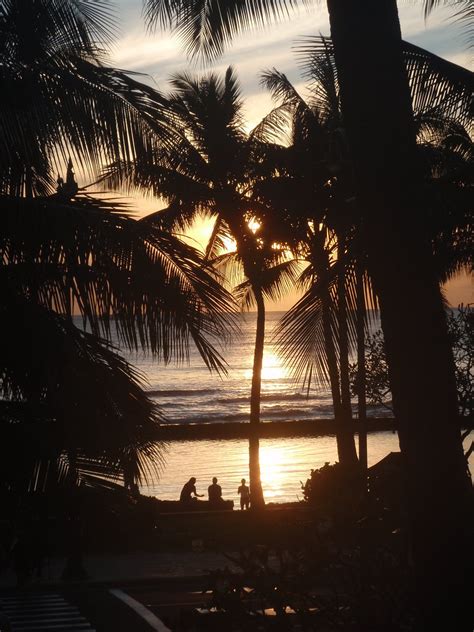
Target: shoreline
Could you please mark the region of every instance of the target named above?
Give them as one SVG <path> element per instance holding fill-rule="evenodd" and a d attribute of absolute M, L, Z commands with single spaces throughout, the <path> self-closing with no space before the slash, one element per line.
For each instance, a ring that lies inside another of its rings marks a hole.
<path fill-rule="evenodd" d="M 215 422 L 202 424 L 162 424 L 158 432 L 160 439 L 165 440 L 240 439 L 248 439 L 252 430 L 248 422 Z M 259 424 L 258 431 L 259 438 L 302 437 L 306 436 L 315 437 L 335 434 L 335 419 L 311 419 L 287 421 L 264 422 Z M 380 418 L 372 417 L 367 420 L 367 432 L 390 431 L 396 431 L 396 423 L 393 417 Z M 354 431 L 357 432 L 358 421 L 354 419 Z"/>

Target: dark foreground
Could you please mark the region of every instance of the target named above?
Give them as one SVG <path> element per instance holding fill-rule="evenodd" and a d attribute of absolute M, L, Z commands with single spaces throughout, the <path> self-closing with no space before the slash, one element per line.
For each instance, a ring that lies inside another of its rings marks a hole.
<path fill-rule="evenodd" d="M 31 548 L 21 576 L 18 557 L 9 559 L 0 577 L 0 601 L 16 623 L 16 631 L 134 631 L 150 630 L 182 632 L 208 631 L 254 632 L 265 630 L 319 632 L 416 632 L 417 602 L 406 515 L 401 488 L 403 465 L 400 453 L 392 453 L 369 470 L 368 487 L 358 471 L 335 465 L 314 470 L 304 489 L 305 502 L 268 506 L 262 511 L 206 510 L 183 512 L 171 511 L 155 499 L 127 494 L 122 490 L 80 490 L 76 514 L 67 514 L 43 527 L 48 538 L 43 551 L 41 579 L 35 577 L 39 551 Z M 28 533 L 38 534 L 39 522 Z M 59 507 L 58 497 L 52 506 Z"/>
<path fill-rule="evenodd" d="M 298 630 L 326 632 L 348 629 L 352 632 L 413 631 L 412 573 L 403 509 L 400 505 L 397 485 L 374 475 L 369 496 L 354 477 L 334 466 L 316 471 L 306 489 L 306 502 L 266 507 L 264 511 L 233 511 L 163 512 L 153 499 L 89 490 L 81 501 L 80 532 L 65 521 L 58 525 L 43 559 L 43 580 L 35 580 L 32 567 L 17 589 L 5 586 L 0 599 L 17 623 L 17 630 L 88 630 L 123 630 L 132 632 L 150 629 L 189 632 L 200 630 L 227 630 L 250 632 L 261 630 Z M 387 460 L 383 472 L 390 479 L 397 466 L 397 456 Z"/>

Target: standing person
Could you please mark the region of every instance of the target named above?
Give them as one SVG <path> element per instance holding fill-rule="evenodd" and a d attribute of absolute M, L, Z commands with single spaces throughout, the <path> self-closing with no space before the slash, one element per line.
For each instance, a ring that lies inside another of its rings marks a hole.
<path fill-rule="evenodd" d="M 183 487 L 180 494 L 180 502 L 184 503 L 188 503 L 193 502 L 196 498 L 204 496 L 197 493 L 195 483 L 196 485 L 196 478 L 192 476 L 186 484 Z"/>
<path fill-rule="evenodd" d="M 210 504 L 214 506 L 219 505 L 222 501 L 222 490 L 221 486 L 217 483 L 218 479 L 213 476 L 212 483 L 208 488 L 208 499 Z"/>
<path fill-rule="evenodd" d="M 249 509 L 250 499 L 250 493 L 249 488 L 246 484 L 246 478 L 241 479 L 241 484 L 238 489 L 238 493 L 240 496 L 240 502 L 241 510 Z"/>

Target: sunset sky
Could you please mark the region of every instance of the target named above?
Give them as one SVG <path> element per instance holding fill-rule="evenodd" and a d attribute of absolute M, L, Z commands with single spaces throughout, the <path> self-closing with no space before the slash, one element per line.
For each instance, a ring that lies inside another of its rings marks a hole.
<path fill-rule="evenodd" d="M 311 9 L 302 9 L 288 21 L 269 27 L 265 30 L 251 31 L 236 38 L 224 57 L 205 67 L 187 60 L 180 41 L 167 32 L 148 33 L 143 20 L 141 0 L 116 0 L 119 34 L 109 60 L 113 66 L 146 74 L 141 80 L 152 85 L 165 92 L 169 89 L 168 78 L 174 73 L 186 70 L 197 72 L 213 70 L 221 73 L 229 65 L 234 66 L 239 76 L 245 101 L 245 113 L 248 129 L 252 128 L 271 108 L 271 99 L 259 85 L 259 72 L 273 67 L 285 73 L 297 88 L 303 91 L 303 82 L 296 58 L 292 48 L 296 40 L 316 34 L 330 35 L 326 2 L 314 2 Z M 472 67 L 472 56 L 460 27 L 450 19 L 452 12 L 445 8 L 436 9 L 426 22 L 423 16 L 422 1 L 401 0 L 399 4 L 402 32 L 405 39 L 453 62 L 466 67 Z M 474 300 L 472 281 L 465 275 L 451 282 L 447 297 L 453 305 Z M 160 207 L 156 200 L 137 198 L 132 203 L 140 214 L 145 214 Z M 209 230 L 209 226 L 198 226 L 194 236 L 201 241 Z"/>

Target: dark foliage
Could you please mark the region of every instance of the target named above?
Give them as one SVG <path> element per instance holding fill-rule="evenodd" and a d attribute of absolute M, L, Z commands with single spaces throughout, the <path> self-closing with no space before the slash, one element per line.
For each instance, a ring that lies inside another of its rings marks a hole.
<path fill-rule="evenodd" d="M 455 310 L 449 310 L 447 319 L 449 335 L 454 357 L 459 409 L 460 416 L 472 419 L 474 413 L 473 406 L 473 386 L 474 344 L 473 309 L 471 305 L 461 305 Z M 370 404 L 387 406 L 390 410 L 390 387 L 388 367 L 382 331 L 378 330 L 373 334 L 367 336 L 365 347 L 367 397 Z M 352 394 L 357 395 L 357 364 L 355 363 L 350 368 Z"/>

